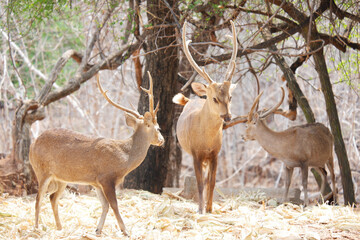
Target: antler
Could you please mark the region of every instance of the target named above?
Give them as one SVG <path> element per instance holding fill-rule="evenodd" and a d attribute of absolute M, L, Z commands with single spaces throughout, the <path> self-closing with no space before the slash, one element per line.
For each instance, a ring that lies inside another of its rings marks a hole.
<path fill-rule="evenodd" d="M 97 84 L 99 89 L 102 94 L 108 102 L 117 108 L 118 108 L 128 113 L 133 115 L 134 116 L 139 119 L 143 118 L 139 113 L 135 111 L 122 106 L 113 102 L 107 95 L 107 91 L 104 91 L 100 83 L 99 77 L 99 73 L 96 74 Z"/>
<path fill-rule="evenodd" d="M 282 96 L 281 99 L 278 103 L 268 110 L 260 115 L 260 118 L 264 118 L 268 116 L 270 114 L 276 111 L 282 103 L 284 99 L 285 93 L 284 89 L 281 87 L 282 92 Z"/>
<path fill-rule="evenodd" d="M 259 118 L 265 118 L 270 114 L 276 111 L 282 103 L 284 99 L 285 93 L 284 89 L 281 87 L 282 92 L 282 96 L 280 101 L 271 108 L 260 115 Z M 259 102 L 261 95 L 262 97 L 263 92 L 263 90 L 256 98 L 254 101 L 254 102 L 248 115 L 248 122 L 252 121 L 253 113 Z"/>
<path fill-rule="evenodd" d="M 257 109 L 257 106 L 261 96 L 262 96 L 263 92 L 263 90 L 255 99 L 250 111 L 249 112 L 248 117 L 248 121 L 249 123 L 252 119 L 253 113 L 255 109 L 256 107 Z"/>
<path fill-rule="evenodd" d="M 201 69 L 197 64 L 191 55 L 189 51 L 188 46 L 191 41 L 191 40 L 186 41 L 186 28 L 187 22 L 185 22 L 183 26 L 182 33 L 182 37 L 183 49 L 186 56 L 191 65 L 206 81 L 210 84 L 214 82 L 206 72 L 205 69 Z"/>
<path fill-rule="evenodd" d="M 225 81 L 231 81 L 231 80 L 233 76 L 236 64 L 236 58 L 238 49 L 236 33 L 235 26 L 232 20 L 230 20 L 230 21 L 232 28 L 232 32 L 233 46 L 233 50 L 231 59 L 229 63 L 225 78 Z"/>
<path fill-rule="evenodd" d="M 156 115 L 158 111 L 159 107 L 159 102 L 158 102 L 156 107 L 154 111 L 154 104 L 153 87 L 153 80 L 151 75 L 149 71 L 147 71 L 149 78 L 150 85 L 148 90 L 142 87 L 140 88 L 149 95 L 149 111 L 154 119 L 156 119 Z"/>

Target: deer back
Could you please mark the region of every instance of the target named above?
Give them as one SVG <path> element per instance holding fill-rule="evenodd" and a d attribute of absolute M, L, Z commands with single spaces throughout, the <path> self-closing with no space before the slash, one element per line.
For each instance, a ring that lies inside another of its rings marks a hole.
<path fill-rule="evenodd" d="M 52 129 L 46 131 L 40 136 L 36 140 L 31 146 L 30 151 L 30 159 L 31 163 L 36 172 L 40 172 L 51 175 L 60 180 L 67 182 L 85 183 L 95 185 L 99 175 L 107 173 L 116 173 L 118 176 L 125 175 L 127 171 L 126 164 L 130 150 L 131 144 L 125 141 L 115 140 L 97 137 L 91 137 L 72 131 L 64 129 Z M 41 169 L 41 171 L 36 171 L 37 169 Z"/>

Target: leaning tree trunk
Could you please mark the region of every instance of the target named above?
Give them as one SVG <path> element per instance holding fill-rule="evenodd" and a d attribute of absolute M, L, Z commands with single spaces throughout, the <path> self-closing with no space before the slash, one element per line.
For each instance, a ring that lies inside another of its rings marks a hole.
<path fill-rule="evenodd" d="M 154 81 L 154 97 L 156 102 L 160 101 L 160 109 L 158 113 L 158 122 L 165 140 L 164 147 L 150 147 L 147 156 L 142 164 L 125 178 L 124 187 L 128 188 L 141 189 L 147 190 L 156 193 L 161 193 L 166 180 L 169 159 L 171 148 L 171 142 L 175 136 L 173 135 L 172 128 L 174 116 L 174 105 L 171 98 L 176 94 L 176 90 L 175 86 L 177 81 L 178 65 L 177 48 L 170 45 L 176 43 L 175 28 L 169 25 L 175 25 L 172 14 L 163 1 L 155 0 L 148 0 L 147 4 L 148 18 L 153 27 L 147 42 L 147 51 L 159 50 L 146 55 L 145 72 L 142 84 L 145 88 L 149 85 L 149 80 L 146 72 L 149 70 Z M 141 93 L 138 108 L 139 112 L 143 114 L 148 108 L 147 94 Z M 178 14 L 177 1 L 173 0 L 168 2 L 175 14 Z M 166 23 L 170 27 L 160 28 L 155 26 Z"/>
<path fill-rule="evenodd" d="M 143 33 L 136 42 L 125 46 L 109 54 L 103 54 L 108 56 L 100 59 L 94 63 L 89 63 L 88 61 L 92 54 L 94 46 L 97 41 L 101 31 L 110 17 L 117 4 L 112 4 L 109 9 L 105 12 L 105 16 L 100 24 L 97 25 L 96 28 L 88 42 L 83 54 L 74 50 L 68 50 L 59 58 L 52 70 L 49 77 L 46 77 L 42 74 L 36 73 L 45 80 L 45 84 L 42 88 L 38 96 L 34 99 L 25 101 L 18 106 L 13 126 L 13 150 L 12 155 L 19 171 L 25 176 L 26 182 L 27 190 L 31 190 L 33 177 L 31 167 L 29 163 L 29 149 L 31 141 L 30 134 L 31 124 L 38 120 L 42 120 L 45 116 L 44 107 L 73 93 L 79 89 L 81 85 L 90 79 L 101 70 L 111 70 L 116 69 L 121 65 L 141 46 L 142 42 L 147 36 L 147 32 Z M 52 90 L 54 84 L 63 68 L 70 58 L 80 64 L 80 65 L 73 77 L 60 89 Z"/>
<path fill-rule="evenodd" d="M 313 55 L 316 70 L 319 75 L 322 91 L 325 99 L 326 107 L 327 114 L 329 119 L 330 125 L 334 139 L 335 151 L 337 155 L 339 164 L 344 195 L 344 204 L 355 204 L 354 186 L 353 185 L 352 176 L 347 154 L 341 131 L 341 126 L 339 121 L 338 114 L 331 83 L 327 68 L 326 63 L 323 52 L 323 47 Z M 310 44 L 312 51 L 320 48 L 322 43 L 313 40 L 319 39 L 315 28 L 311 33 L 311 40 L 314 41 Z"/>
<path fill-rule="evenodd" d="M 315 118 L 312 110 L 307 100 L 299 86 L 296 80 L 294 73 L 286 63 L 283 57 L 276 54 L 273 54 L 274 57 L 278 66 L 280 66 L 280 67 L 284 74 L 286 80 L 290 89 L 293 93 L 300 107 L 301 108 L 308 123 L 313 123 L 315 122 Z M 311 172 L 312 172 L 316 180 L 319 187 L 322 185 L 322 179 L 319 173 L 313 168 L 311 168 Z M 324 192 L 320 193 L 324 196 L 325 196 L 332 191 L 328 182 L 326 180 Z M 276 47 L 274 45 L 269 48 L 275 52 L 277 51 Z M 334 200 L 331 196 L 330 203 Z"/>
<path fill-rule="evenodd" d="M 316 120 L 313 112 L 308 102 L 296 80 L 295 75 L 296 68 L 302 64 L 297 64 L 297 66 L 293 68 L 289 67 L 284 58 L 284 57 L 275 53 L 279 51 L 275 45 L 269 45 L 269 49 L 274 52 L 273 56 L 275 59 L 276 63 L 280 68 L 284 75 L 283 75 L 287 83 L 289 88 L 292 92 L 297 102 L 302 110 L 305 117 L 308 123 L 314 123 Z M 316 180 L 319 187 L 322 185 L 322 179 L 319 173 L 313 168 L 311 168 L 311 172 L 312 172 Z M 325 196 L 332 191 L 328 182 L 326 180 L 324 190 L 321 194 Z M 266 41 L 271 36 L 269 31 L 265 29 L 262 33 Z M 334 200 L 332 196 L 329 200 L 331 202 Z M 296 112 L 296 107 L 295 110 Z"/>
<path fill-rule="evenodd" d="M 12 155 L 17 167 L 17 171 L 22 172 L 25 179 L 25 184 L 27 193 L 32 193 L 35 191 L 34 186 L 34 178 L 32 173 L 32 169 L 29 160 L 29 152 L 31 141 L 30 132 L 31 126 L 35 121 L 44 119 L 45 117 L 44 109 L 42 108 L 38 109 L 38 103 L 33 100 L 29 100 L 24 102 L 20 103 L 16 110 L 15 117 L 13 123 L 13 133 L 12 131 L 13 139 L 13 151 Z"/>

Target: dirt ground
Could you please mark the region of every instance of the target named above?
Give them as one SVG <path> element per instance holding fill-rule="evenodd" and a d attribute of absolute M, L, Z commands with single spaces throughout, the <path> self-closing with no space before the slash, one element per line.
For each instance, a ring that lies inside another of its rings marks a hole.
<path fill-rule="evenodd" d="M 316 205 L 304 208 L 298 205 L 288 204 L 277 205 L 271 200 L 262 197 L 258 195 L 254 197 L 242 195 L 220 200 L 214 203 L 214 210 L 212 214 L 201 215 L 197 213 L 197 204 L 193 201 L 184 199 L 175 194 L 156 195 L 145 191 L 127 190 L 121 190 L 118 194 L 118 203 L 121 215 L 130 235 L 129 239 L 269 239 L 360 239 L 360 213 L 358 209 L 342 206 Z M 119 230 L 112 210 L 109 211 L 105 224 L 102 235 L 98 237 L 94 234 L 101 212 L 101 206 L 93 191 L 86 195 L 79 195 L 65 191 L 59 205 L 60 218 L 63 225 L 63 230 L 57 232 L 50 202 L 47 196 L 43 202 L 40 214 L 40 229 L 34 230 L 34 209 L 35 195 L 23 197 L 16 197 L 2 194 L 0 198 L 0 239 L 126 239 Z"/>

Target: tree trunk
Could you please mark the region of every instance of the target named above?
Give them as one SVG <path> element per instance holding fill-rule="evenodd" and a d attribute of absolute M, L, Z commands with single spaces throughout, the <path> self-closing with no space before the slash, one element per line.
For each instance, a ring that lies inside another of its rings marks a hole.
<path fill-rule="evenodd" d="M 165 145 L 162 147 L 150 147 L 147 156 L 142 164 L 125 178 L 124 187 L 138 189 L 143 189 L 155 193 L 161 193 L 166 181 L 171 147 L 174 137 L 172 129 L 174 118 L 174 105 L 171 100 L 176 93 L 175 83 L 177 83 L 178 63 L 178 52 L 176 47 L 172 47 L 170 45 L 176 42 L 175 30 L 174 27 L 159 28 L 153 27 L 147 42 L 147 50 L 150 51 L 160 48 L 170 46 L 170 47 L 146 55 L 145 72 L 142 84 L 143 87 L 147 88 L 149 81 L 146 71 L 150 71 L 154 81 L 154 97 L 156 102 L 160 100 L 160 109 L 158 113 L 158 122 L 165 140 Z M 173 15 L 163 2 L 158 0 L 147 0 L 148 20 L 154 26 L 161 24 L 174 24 Z M 138 110 L 142 115 L 148 108 L 148 100 L 146 94 L 141 93 L 139 103 Z M 177 1 L 167 1 L 173 9 L 172 10 L 178 14 Z"/>
<path fill-rule="evenodd" d="M 12 155 L 17 166 L 17 170 L 21 172 L 25 176 L 28 193 L 31 193 L 32 183 L 33 177 L 31 167 L 29 163 L 29 149 L 31 141 L 30 134 L 31 125 L 36 121 L 45 118 L 44 107 L 51 103 L 67 96 L 78 90 L 80 86 L 94 76 L 99 70 L 110 69 L 108 70 L 116 69 L 138 49 L 143 42 L 139 40 L 116 51 L 111 54 L 104 54 L 108 55 L 105 59 L 101 59 L 96 64 L 91 64 L 87 62 L 102 28 L 111 14 L 107 14 L 103 21 L 93 34 L 86 49 L 84 49 L 84 55 L 74 50 L 68 50 L 59 58 L 52 70 L 48 78 L 40 75 L 46 82 L 39 94 L 35 99 L 25 101 L 18 106 L 15 116 L 12 135 L 13 139 L 13 148 Z M 59 74 L 65 65 L 71 58 L 81 64 L 74 76 L 60 89 L 52 90 L 53 85 L 57 79 Z M 148 33 L 144 32 L 138 39 L 144 39 Z M 116 7 L 116 4 L 111 6 Z"/>
<path fill-rule="evenodd" d="M 272 54 L 275 59 L 276 63 L 280 68 L 283 73 L 286 80 L 288 84 L 289 88 L 293 93 L 308 123 L 314 123 L 316 120 L 313 112 L 308 102 L 296 80 L 295 74 L 295 70 L 291 69 L 288 65 L 283 57 L 277 54 Z M 321 186 L 322 179 L 319 173 L 313 168 L 310 169 L 313 174 L 319 187 Z M 326 180 L 324 192 L 322 192 L 323 197 L 324 196 L 331 192 L 331 188 L 328 182 Z M 275 45 L 270 45 L 269 49 L 274 52 L 279 51 Z M 266 38 L 268 38 L 270 33 L 265 32 Z M 333 201 L 333 197 L 329 201 Z"/>
<path fill-rule="evenodd" d="M 341 129 L 331 83 L 324 56 L 322 41 L 316 27 L 315 19 L 323 12 L 330 8 L 332 4 L 328 1 L 322 1 L 318 9 L 313 14 L 314 19 L 309 18 L 304 14 L 296 9 L 292 3 L 288 2 L 283 5 L 282 6 L 282 1 L 273 1 L 273 3 L 279 6 L 281 5 L 283 10 L 302 25 L 301 33 L 310 46 L 310 51 L 314 51 L 313 56 L 315 64 L 315 68 L 318 73 L 320 80 L 322 91 L 324 95 L 326 105 L 326 109 L 330 124 L 331 129 L 334 139 L 335 151 L 337 155 L 341 174 L 341 177 L 344 194 L 344 200 L 345 204 L 354 204 L 355 202 L 354 190 L 350 168 L 346 151 L 342 136 Z M 309 31 L 309 26 L 312 28 Z"/>
<path fill-rule="evenodd" d="M 325 99 L 326 105 L 326 109 L 334 139 L 335 151 L 337 155 L 338 159 L 338 163 L 340 168 L 341 178 L 343 188 L 344 198 L 344 203 L 349 205 L 355 204 L 354 188 L 352 180 L 352 176 L 349 163 L 345 146 L 343 139 L 335 101 L 331 83 L 329 75 L 327 69 L 326 62 L 323 53 L 323 49 L 321 49 L 313 54 L 315 65 L 316 70 L 319 75 L 322 91 Z M 314 40 L 311 46 L 312 51 L 319 48 L 319 43 Z M 318 35 L 316 31 L 312 31 L 311 36 L 312 40 L 318 39 Z"/>
<path fill-rule="evenodd" d="M 17 108 L 14 119 L 13 124 L 13 153 L 12 155 L 17 166 L 17 171 L 22 172 L 25 178 L 25 182 L 26 188 L 27 193 L 35 193 L 34 185 L 35 187 L 34 181 L 35 181 L 31 166 L 29 160 L 29 152 L 31 141 L 30 132 L 31 126 L 35 121 L 44 119 L 45 117 L 44 108 L 38 108 L 37 101 L 31 100 L 20 104 Z"/>

